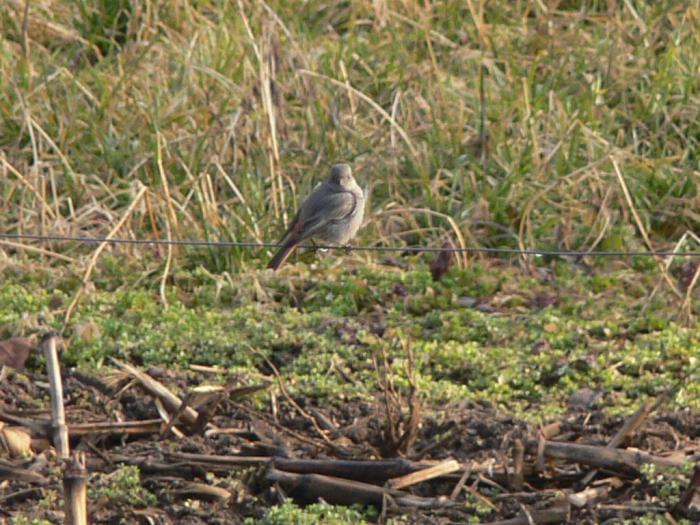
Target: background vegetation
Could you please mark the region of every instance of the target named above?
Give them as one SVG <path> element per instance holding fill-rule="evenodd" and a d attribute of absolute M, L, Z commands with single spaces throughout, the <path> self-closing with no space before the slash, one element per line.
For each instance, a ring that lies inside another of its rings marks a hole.
<path fill-rule="evenodd" d="M 363 185 L 371 189 L 370 220 L 362 236 L 363 243 L 430 243 L 447 230 L 468 245 L 632 249 L 642 247 L 641 228 L 657 243 L 673 243 L 698 226 L 698 107 L 700 40 L 698 7 L 683 1 L 634 2 L 572 1 L 385 1 L 328 2 L 75 0 L 70 2 L 38 1 L 26 12 L 20 0 L 12 0 L 0 16 L 0 113 L 2 160 L 3 230 L 104 235 L 124 216 L 143 184 L 147 189 L 120 229 L 121 236 L 275 240 L 301 196 L 337 159 L 351 161 Z M 205 262 L 212 271 L 228 270 L 249 253 L 198 250 L 180 263 Z M 631 195 L 627 200 L 612 161 L 616 160 Z"/>

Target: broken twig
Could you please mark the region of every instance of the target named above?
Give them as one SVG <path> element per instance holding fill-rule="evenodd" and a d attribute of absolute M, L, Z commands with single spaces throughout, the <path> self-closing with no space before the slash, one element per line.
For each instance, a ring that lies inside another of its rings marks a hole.
<path fill-rule="evenodd" d="M 454 472 L 460 469 L 460 465 L 457 461 L 450 459 L 428 468 L 424 469 L 396 478 L 389 480 L 388 486 L 393 489 L 402 489 L 417 483 L 435 478 L 447 474 Z"/>
<path fill-rule="evenodd" d="M 527 525 L 538 524 L 561 523 L 569 523 L 569 506 L 562 506 L 543 510 L 530 510 L 518 517 L 510 519 L 486 523 L 482 525 Z"/>
<path fill-rule="evenodd" d="M 655 456 L 646 452 L 634 450 L 611 449 L 607 447 L 554 441 L 546 441 L 544 447 L 544 455 L 551 458 L 567 460 L 594 467 L 608 470 L 636 478 L 639 474 L 639 467 L 644 464 L 651 463 L 663 468 L 682 467 L 686 461 L 668 457 Z M 531 442 L 528 447 L 530 453 L 536 453 L 537 443 Z"/>
<path fill-rule="evenodd" d="M 314 501 L 320 498 L 329 503 L 346 505 L 361 504 L 369 504 L 381 508 L 384 497 L 388 495 L 400 506 L 423 508 L 437 508 L 455 504 L 446 499 L 417 497 L 406 493 L 361 482 L 316 474 L 297 474 L 269 468 L 265 476 L 266 480 L 271 483 L 277 483 L 285 489 L 290 496 L 306 501 Z"/>
<path fill-rule="evenodd" d="M 628 436 L 634 433 L 641 426 L 653 409 L 655 405 L 654 399 L 649 398 L 631 416 L 627 418 L 623 425 L 608 443 L 606 448 L 616 448 L 620 446 Z M 581 489 L 585 488 L 597 474 L 598 470 L 592 470 L 582 479 L 578 486 Z"/>
<path fill-rule="evenodd" d="M 178 412 L 183 402 L 164 385 L 147 374 L 128 364 L 113 358 L 111 359 L 118 367 L 127 372 L 140 382 L 144 389 L 162 401 L 167 410 L 172 414 Z M 180 419 L 189 425 L 193 425 L 197 419 L 198 415 L 197 411 L 190 407 L 186 407 L 180 418 Z"/>

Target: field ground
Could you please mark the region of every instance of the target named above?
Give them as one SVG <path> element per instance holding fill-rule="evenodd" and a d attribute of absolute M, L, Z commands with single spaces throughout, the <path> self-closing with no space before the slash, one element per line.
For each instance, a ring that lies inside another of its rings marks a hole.
<path fill-rule="evenodd" d="M 407 458 L 454 458 L 473 469 L 454 506 L 413 512 L 384 505 L 393 522 L 487 522 L 554 508 L 553 520 L 590 465 L 546 455 L 563 443 L 605 444 L 639 408 L 659 403 L 621 443 L 678 461 L 697 455 L 700 400 L 697 303 L 700 268 L 695 258 L 532 258 L 462 257 L 440 282 L 432 282 L 427 255 L 361 253 L 297 256 L 280 275 L 261 270 L 270 254 L 259 250 L 80 244 L 7 238 L 16 234 L 269 242 L 276 240 L 302 198 L 335 161 L 348 161 L 368 195 L 367 222 L 355 242 L 364 246 L 440 246 L 449 237 L 457 247 L 591 251 L 698 250 L 700 226 L 700 10 L 696 2 L 615 0 L 359 0 L 348 2 L 266 0 L 4 0 L 0 26 L 0 338 L 37 336 L 49 328 L 63 332 L 69 422 L 160 418 L 155 400 L 115 367 L 113 357 L 137 366 L 182 395 L 200 384 L 267 385 L 262 391 L 220 400 L 208 421 L 231 433 L 198 433 L 180 438 L 169 429 L 126 439 L 93 436 L 79 441 L 90 457 L 90 506 L 103 522 L 226 523 L 237 517 L 264 524 L 373 522 L 383 518 L 367 508 L 279 505 L 282 495 L 260 469 L 174 468 L 172 453 L 290 455 L 300 458 L 373 458 L 399 451 Z M 698 520 L 690 473 L 683 464 L 666 471 L 626 464 L 600 472 L 590 488 L 600 491 L 598 503 L 569 509 L 573 522 L 671 523 Z M 11 460 L 34 469 L 26 479 L 0 483 L 0 519 L 16 524 L 60 521 L 60 475 L 46 450 L 38 456 Z M 49 405 L 44 359 L 34 350 L 22 371 L 5 370 L 0 390 L 2 417 L 44 418 Z M 424 497 L 449 496 L 461 474 L 456 472 L 406 489 Z M 558 431 L 541 449 L 540 426 Z M 506 465 L 518 475 L 500 479 Z"/>
<path fill-rule="evenodd" d="M 239 434 L 184 437 L 148 435 L 124 440 L 115 437 L 91 439 L 91 508 L 103 523 L 119 517 L 135 523 L 145 519 L 133 513 L 167 507 L 176 523 L 223 523 L 234 518 L 259 518 L 280 499 L 259 483 L 259 470 L 202 466 L 200 471 L 170 476 L 148 467 L 145 460 L 158 461 L 175 452 L 367 459 L 393 455 L 385 429 L 387 408 L 382 393 L 393 384 L 406 427 L 413 384 L 421 408 L 415 438 L 402 455 L 427 459 L 455 458 L 464 464 L 480 465 L 490 459 L 509 462 L 515 440 L 536 440 L 540 426 L 560 422 L 562 440 L 603 445 L 645 401 L 659 399 L 659 405 L 624 445 L 662 455 L 697 454 L 699 386 L 697 321 L 683 322 L 683 311 L 667 290 L 648 297 L 659 279 L 657 270 L 614 263 L 604 272 L 566 261 L 541 261 L 531 274 L 515 262 L 473 259 L 465 269 L 451 269 L 440 282 L 433 282 L 421 257 L 390 258 L 387 265 L 369 264 L 355 256 L 327 257 L 293 265 L 280 275 L 259 271 L 225 278 L 204 272 L 176 273 L 176 285 L 167 289 L 168 307 L 160 303 L 157 277 L 118 265 L 118 254 L 109 254 L 94 277 L 95 287 L 78 305 L 65 338 L 64 366 L 79 366 L 67 374 L 68 422 L 158 419 L 156 405 L 109 360 L 111 356 L 136 365 L 181 394 L 203 384 L 270 385 L 266 390 L 220 403 L 210 422 L 220 428 L 236 428 Z M 27 273 L 6 267 L 0 299 L 5 306 L 0 321 L 4 336 L 60 327 L 79 282 L 71 272 Z M 545 476 L 527 474 L 528 491 L 509 498 L 513 490 L 482 479 L 456 509 L 400 513 L 394 522 L 485 522 L 522 513 L 517 500 L 536 508 L 550 506 L 581 477 L 560 466 Z M 663 523 L 689 481 L 690 470 L 656 473 L 617 488 L 595 505 L 571 512 L 578 523 L 625 517 L 632 523 Z M 1 389 L 5 410 L 40 416 L 49 408 L 39 355 L 31 355 L 25 372 L 10 372 Z M 366 511 L 311 506 L 304 512 L 288 504 L 268 511 L 267 523 L 295 523 L 299 515 L 325 523 L 336 512 L 340 524 L 376 519 Z M 14 513 L 55 521 L 58 484 L 54 483 L 8 507 Z M 236 494 L 226 503 L 199 501 L 186 486 L 193 478 Z M 413 492 L 425 496 L 449 494 L 460 475 L 416 486 Z M 321 412 L 336 430 L 329 446 L 305 416 Z M 139 472 L 123 462 L 137 462 L 147 492 L 135 494 Z M 109 385 L 98 388 L 83 375 L 100 378 Z M 6 493 L 27 487 L 18 481 Z M 409 264 L 410 272 L 392 265 Z"/>

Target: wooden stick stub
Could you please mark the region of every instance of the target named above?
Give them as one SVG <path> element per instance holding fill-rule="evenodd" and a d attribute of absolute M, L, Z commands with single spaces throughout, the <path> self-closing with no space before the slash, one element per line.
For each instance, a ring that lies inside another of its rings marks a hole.
<path fill-rule="evenodd" d="M 53 443 L 59 457 L 64 458 L 69 458 L 69 452 L 68 429 L 65 420 L 65 415 L 62 382 L 57 350 L 57 345 L 58 337 L 54 332 L 49 332 L 42 338 L 41 345 L 46 359 L 47 373 L 49 378 L 52 410 L 52 431 Z"/>
<path fill-rule="evenodd" d="M 84 452 L 75 452 L 71 461 L 66 464 L 63 480 L 65 508 L 65 525 L 87 525 L 87 490 L 88 474 L 86 468 L 86 460 Z"/>

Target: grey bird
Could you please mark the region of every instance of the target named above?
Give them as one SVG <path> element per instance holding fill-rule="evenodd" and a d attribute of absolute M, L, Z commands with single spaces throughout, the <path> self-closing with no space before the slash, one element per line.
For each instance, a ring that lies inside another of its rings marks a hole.
<path fill-rule="evenodd" d="M 334 245 L 344 245 L 355 236 L 363 221 L 365 198 L 362 190 L 353 177 L 351 167 L 347 164 L 337 164 L 332 167 L 328 179 L 316 186 L 311 193 L 302 203 L 291 224 L 278 243 L 283 245 L 268 264 L 268 268 L 277 270 L 301 242 L 308 239 Z"/>

